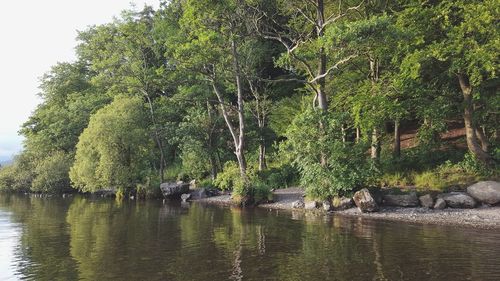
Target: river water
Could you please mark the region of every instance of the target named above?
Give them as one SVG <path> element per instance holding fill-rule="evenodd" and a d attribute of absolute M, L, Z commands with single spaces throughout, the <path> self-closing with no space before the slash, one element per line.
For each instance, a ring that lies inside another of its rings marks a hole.
<path fill-rule="evenodd" d="M 196 203 L 184 205 L 174 202 L 164 204 L 160 201 L 130 201 L 118 202 L 111 199 L 94 199 L 77 196 L 68 198 L 34 198 L 27 196 L 0 195 L 0 280 L 219 280 L 440 280 L 500 280 L 500 232 L 462 228 L 418 225 L 331 216 L 316 216 L 293 212 L 206 206 Z"/>

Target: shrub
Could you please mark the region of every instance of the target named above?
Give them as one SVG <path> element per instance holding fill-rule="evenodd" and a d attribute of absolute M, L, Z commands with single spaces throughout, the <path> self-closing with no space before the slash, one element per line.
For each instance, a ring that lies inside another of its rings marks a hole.
<path fill-rule="evenodd" d="M 35 170 L 36 177 L 34 179 L 32 183 L 32 191 L 46 193 L 59 193 L 71 190 L 69 176 L 68 174 L 73 161 L 71 156 L 61 151 L 57 151 L 43 158 L 36 163 Z"/>
<path fill-rule="evenodd" d="M 264 184 L 270 188 L 274 189 L 285 188 L 291 186 L 296 183 L 297 183 L 299 175 L 297 169 L 290 164 L 284 164 L 279 167 L 273 168 L 275 167 L 262 171 L 258 172 L 258 176 L 260 181 Z"/>
<path fill-rule="evenodd" d="M 270 193 L 271 188 L 265 182 L 261 181 L 253 169 L 249 167 L 247 170 L 247 181 L 243 180 L 240 173 L 239 167 L 233 160 L 224 164 L 224 170 L 218 174 L 216 178 L 213 182 L 217 187 L 223 190 L 232 190 L 232 201 L 238 204 L 248 203 L 245 201 L 249 200 L 258 203 L 258 202 L 267 201 L 270 196 L 271 192 Z"/>
<path fill-rule="evenodd" d="M 15 173 L 15 169 L 13 165 L 9 165 L 0 168 L 0 191 L 12 191 L 13 189 L 15 179 L 14 177 Z"/>
<path fill-rule="evenodd" d="M 341 129 L 345 116 L 341 114 L 327 113 L 311 111 L 305 111 L 296 117 L 286 134 L 287 140 L 280 148 L 281 153 L 286 154 L 298 169 L 301 176 L 300 183 L 306 188 L 306 192 L 309 197 L 317 199 L 323 199 L 339 195 L 348 195 L 355 189 L 367 183 L 377 171 L 373 163 L 366 158 L 367 144 L 363 143 L 342 142 Z"/>
<path fill-rule="evenodd" d="M 26 153 L 22 153 L 14 158 L 13 164 L 7 166 L 0 169 L 0 190 L 17 191 L 21 191 L 26 192 L 30 190 L 33 180 L 35 176 L 34 171 L 34 159 L 30 154 Z"/>
<path fill-rule="evenodd" d="M 204 179 L 200 181 L 197 185 L 198 186 L 204 188 L 211 189 L 216 188 L 216 187 L 213 180 L 211 179 Z"/>
<path fill-rule="evenodd" d="M 224 165 L 223 171 L 219 173 L 214 181 L 215 185 L 222 190 L 232 190 L 239 189 L 243 190 L 244 188 L 243 179 L 242 181 L 239 168 L 236 162 L 232 161 L 227 161 Z"/>
<path fill-rule="evenodd" d="M 425 171 L 415 175 L 415 185 L 420 189 L 424 189 L 443 190 L 449 188 L 464 188 L 473 183 L 482 180 L 490 180 L 492 179 L 497 180 L 499 176 L 498 168 L 494 167 L 493 168 L 485 166 L 476 159 L 470 154 L 466 154 L 463 160 L 455 164 L 450 161 L 448 161 L 434 169 Z"/>
<path fill-rule="evenodd" d="M 386 173 L 379 177 L 377 181 L 378 185 L 383 186 L 398 187 L 402 187 L 410 185 L 413 183 L 413 176 L 411 173 L 403 172 L 397 172 L 395 173 Z"/>

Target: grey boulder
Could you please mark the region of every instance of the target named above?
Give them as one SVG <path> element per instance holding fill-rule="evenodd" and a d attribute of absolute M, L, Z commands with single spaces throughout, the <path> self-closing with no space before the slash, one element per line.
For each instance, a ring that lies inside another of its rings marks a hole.
<path fill-rule="evenodd" d="M 292 204 L 292 208 L 296 209 L 300 209 L 304 208 L 304 204 L 305 205 L 303 201 L 299 200 L 295 201 Z"/>
<path fill-rule="evenodd" d="M 410 192 L 412 193 L 404 194 L 399 194 L 397 195 L 393 194 L 389 194 L 383 195 L 383 200 L 384 204 L 389 206 L 410 207 L 415 207 L 419 205 L 419 200 L 415 192 Z"/>
<path fill-rule="evenodd" d="M 188 193 L 189 191 L 189 183 L 179 182 L 174 183 L 172 182 L 166 182 L 168 183 L 163 183 L 159 186 L 164 196 L 177 196 L 181 194 Z"/>
<path fill-rule="evenodd" d="M 337 211 L 344 210 L 348 209 L 354 206 L 353 200 L 351 198 L 341 197 L 336 197 L 332 200 L 333 210 Z"/>
<path fill-rule="evenodd" d="M 467 193 L 472 197 L 478 201 L 488 204 L 492 205 L 496 204 L 500 202 L 500 183 L 495 181 L 482 181 L 467 187 Z"/>
<path fill-rule="evenodd" d="M 326 200 L 322 202 L 322 206 L 325 211 L 330 211 L 332 209 L 332 205 L 329 200 Z"/>
<path fill-rule="evenodd" d="M 431 195 L 429 194 L 427 194 L 419 197 L 420 205 L 423 207 L 429 208 L 433 208 L 434 204 L 434 201 Z"/>
<path fill-rule="evenodd" d="M 187 194 L 182 194 L 181 197 L 182 202 L 187 202 L 187 200 L 191 198 L 191 194 L 185 193 Z"/>
<path fill-rule="evenodd" d="M 465 193 L 461 192 L 450 192 L 452 193 L 443 194 L 442 198 L 446 203 L 446 205 L 452 208 L 474 208 L 476 205 L 476 201 L 470 196 Z"/>
<path fill-rule="evenodd" d="M 364 188 L 359 191 L 355 193 L 353 199 L 356 205 L 361 212 L 373 212 L 378 211 L 379 207 L 375 200 L 367 188 Z"/>
<path fill-rule="evenodd" d="M 435 206 L 434 204 L 434 209 L 439 210 L 444 209 L 446 207 L 446 203 L 444 199 L 440 198 L 439 197 L 436 201 Z"/>
<path fill-rule="evenodd" d="M 320 203 L 317 201 L 313 200 L 311 201 L 305 201 L 304 206 L 305 209 L 310 210 L 316 209 L 320 207 Z"/>

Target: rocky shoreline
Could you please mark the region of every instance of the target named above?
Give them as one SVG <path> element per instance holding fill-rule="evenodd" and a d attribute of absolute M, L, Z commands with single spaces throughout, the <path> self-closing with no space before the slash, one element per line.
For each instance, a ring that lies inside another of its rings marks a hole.
<path fill-rule="evenodd" d="M 257 208 L 287 210 L 295 212 L 313 212 L 326 215 L 354 217 L 412 223 L 442 225 L 461 227 L 470 227 L 484 229 L 500 229 L 500 206 L 494 197 L 496 193 L 492 193 L 486 196 L 484 191 L 495 189 L 500 185 L 498 182 L 483 182 L 472 186 L 477 186 L 473 188 L 469 187 L 467 192 L 457 192 L 438 194 L 425 194 L 419 197 L 412 191 L 408 193 L 400 194 L 384 193 L 376 194 L 372 191 L 362 190 L 362 195 L 354 196 L 354 202 L 345 198 L 336 202 L 320 202 L 304 200 L 304 191 L 299 188 L 293 188 L 281 189 L 274 191 L 273 202 L 259 204 Z M 203 204 L 232 205 L 231 196 L 227 194 L 204 198 L 198 198 L 191 200 Z M 371 206 L 367 209 L 356 197 L 370 201 Z M 484 202 L 494 203 L 489 204 Z"/>

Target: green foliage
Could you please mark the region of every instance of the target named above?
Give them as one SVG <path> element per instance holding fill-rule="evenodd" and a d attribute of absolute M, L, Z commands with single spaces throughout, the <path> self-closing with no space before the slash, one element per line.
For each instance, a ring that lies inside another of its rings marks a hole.
<path fill-rule="evenodd" d="M 149 174 L 149 158 L 152 145 L 147 128 L 147 119 L 142 99 L 135 97 L 118 96 L 111 104 L 98 111 L 91 119 L 88 126 L 81 135 L 77 146 L 76 159 L 70 173 L 71 180 L 81 191 L 94 191 L 109 188 L 126 190 L 133 188 L 139 183 L 144 182 L 147 174 Z"/>
<path fill-rule="evenodd" d="M 175 181 L 179 178 L 182 173 L 183 175 L 183 168 L 181 164 L 176 162 L 173 162 L 175 163 L 171 163 L 168 167 L 167 166 L 164 172 L 164 176 L 165 180 L 171 181 Z"/>
<path fill-rule="evenodd" d="M 243 192 L 245 185 L 241 177 L 239 168 L 236 162 L 232 161 L 227 161 L 224 165 L 223 171 L 219 173 L 214 181 L 215 185 L 222 190 L 240 190 L 237 192 Z"/>
<path fill-rule="evenodd" d="M 263 171 L 258 172 L 259 181 L 268 187 L 273 189 L 286 188 L 298 183 L 299 176 L 296 168 L 289 164 L 284 164 L 278 167 L 273 167 Z"/>
<path fill-rule="evenodd" d="M 60 151 L 51 154 L 45 157 L 40 161 L 37 162 L 34 171 L 36 176 L 32 183 L 31 191 L 46 193 L 59 193 L 71 190 L 68 174 L 73 161 L 72 156 Z"/>
<path fill-rule="evenodd" d="M 0 168 L 0 190 L 11 191 L 26 192 L 30 191 L 33 180 L 35 176 L 33 164 L 33 156 L 25 152 L 15 157 L 13 163 L 7 166 Z"/>
<path fill-rule="evenodd" d="M 43 76 L 40 87 L 42 102 L 22 127 L 21 134 L 25 137 L 24 150 L 10 166 L 0 169 L 0 190 L 48 192 L 66 192 L 70 181 L 81 191 L 93 191 L 112 187 L 125 197 L 134 188 L 139 198 L 157 195 L 161 176 L 170 181 L 206 178 L 218 174 L 213 183 L 208 180 L 202 184 L 232 191 L 235 198 L 263 200 L 272 188 L 286 187 L 300 183 L 311 198 L 324 199 L 348 194 L 360 187 L 375 183 L 392 186 L 416 184 L 421 188 L 443 189 L 454 185 L 461 186 L 474 180 L 498 178 L 498 167 L 486 167 L 464 152 L 462 139 L 443 141 L 440 135 L 463 119 L 463 100 L 457 74 L 469 81 L 472 90 L 474 114 L 471 121 L 490 143 L 489 150 L 494 159 L 500 159 L 497 133 L 499 98 L 499 1 L 363 1 L 357 9 L 346 9 L 350 2 L 325 1 L 324 12 L 327 24 L 320 28 L 315 27 L 316 7 L 311 1 L 241 1 L 178 0 L 165 2 L 157 11 L 147 7 L 140 11 L 127 11 L 110 23 L 91 27 L 79 33 L 76 62 L 59 63 Z M 391 153 L 392 126 L 396 121 L 407 136 L 416 132 L 416 147 L 404 147 L 399 156 Z M 235 140 L 241 134 L 245 137 L 243 153 L 248 163 L 248 175 L 242 176 L 234 160 L 235 142 L 226 123 L 231 123 Z M 376 165 L 368 158 L 369 142 L 375 128 L 381 136 L 382 154 Z M 327 96 L 329 111 L 311 111 L 316 103 L 310 96 L 319 92 Z M 255 167 L 260 147 L 266 148 L 267 169 L 257 172 Z M 241 85 L 242 101 L 237 98 L 237 84 Z M 214 85 L 220 91 L 221 101 L 214 96 Z M 221 113 L 221 103 L 227 108 L 225 119 Z M 321 73 L 321 65 L 327 68 L 327 73 Z M 237 128 L 241 120 L 246 126 Z"/>
<path fill-rule="evenodd" d="M 9 166 L 4 166 L 0 167 L 0 191 L 13 191 L 15 183 L 14 177 L 15 173 L 15 169 L 13 165 L 7 165 Z"/>
<path fill-rule="evenodd" d="M 287 132 L 287 140 L 282 147 L 282 152 L 288 154 L 301 173 L 301 183 L 306 189 L 307 195 L 313 198 L 324 199 L 333 196 L 346 195 L 365 184 L 375 171 L 374 167 L 371 162 L 367 160 L 365 153 L 368 145 L 341 141 L 341 117 L 335 114 L 310 111 L 305 111 L 298 115 Z"/>

